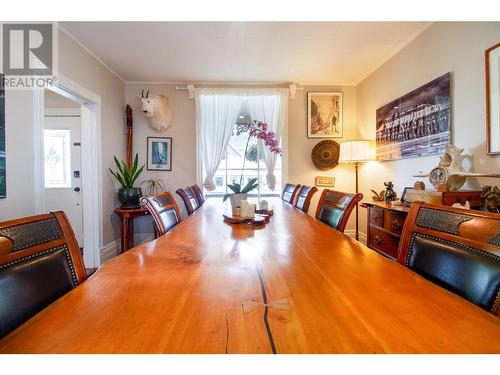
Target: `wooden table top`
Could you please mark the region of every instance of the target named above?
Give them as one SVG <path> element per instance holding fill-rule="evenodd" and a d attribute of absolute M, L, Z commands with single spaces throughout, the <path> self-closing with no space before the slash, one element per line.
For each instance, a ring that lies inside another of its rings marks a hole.
<path fill-rule="evenodd" d="M 0 341 L 0 352 L 7 353 L 368 353 L 500 353 L 500 319 L 428 281 L 296 209 L 273 199 L 274 216 L 264 229 L 223 224 L 221 201 L 212 199 L 168 234 L 156 240 L 137 247 L 107 262 L 89 279 Z"/>

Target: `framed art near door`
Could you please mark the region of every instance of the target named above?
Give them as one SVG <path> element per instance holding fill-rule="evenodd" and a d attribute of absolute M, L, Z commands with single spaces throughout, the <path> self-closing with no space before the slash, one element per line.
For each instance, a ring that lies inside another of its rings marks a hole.
<path fill-rule="evenodd" d="M 307 138 L 342 138 L 343 134 L 343 102 L 342 92 L 308 92 L 307 98 L 308 102 L 308 109 Z"/>
<path fill-rule="evenodd" d="M 147 137 L 147 170 L 158 171 L 172 171 L 172 138 L 166 137 Z"/>
<path fill-rule="evenodd" d="M 486 106 L 487 138 L 487 151 L 489 155 L 500 155 L 500 42 L 485 51 L 485 63 L 486 85 Z"/>
<path fill-rule="evenodd" d="M 4 79 L 4 75 L 0 73 L 0 198 L 6 198 L 6 160 L 5 137 L 5 98 Z"/>

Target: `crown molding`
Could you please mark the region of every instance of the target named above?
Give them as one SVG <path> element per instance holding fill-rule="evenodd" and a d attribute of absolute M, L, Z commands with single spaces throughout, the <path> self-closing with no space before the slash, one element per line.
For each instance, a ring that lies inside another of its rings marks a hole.
<path fill-rule="evenodd" d="M 123 83 L 125 84 L 128 82 L 108 65 L 88 48 L 70 32 L 65 28 L 62 25 L 58 24 L 58 28 L 72 40 L 80 47 L 91 56 L 99 63 L 103 66 L 111 73 Z"/>

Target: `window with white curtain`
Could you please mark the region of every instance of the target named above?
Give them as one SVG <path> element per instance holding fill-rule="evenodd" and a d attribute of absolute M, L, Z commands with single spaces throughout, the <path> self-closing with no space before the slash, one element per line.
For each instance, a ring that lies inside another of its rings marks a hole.
<path fill-rule="evenodd" d="M 195 88 L 195 96 L 197 129 L 198 169 L 206 195 L 221 195 L 232 192 L 227 188 L 227 183 L 240 182 L 241 177 L 243 186 L 252 178 L 257 178 L 259 182 L 259 187 L 249 194 L 254 195 L 280 195 L 282 189 L 283 169 L 282 156 L 270 151 L 261 139 L 250 137 L 248 151 L 244 161 L 244 155 L 249 133 L 236 134 L 234 131 L 236 124 L 248 124 L 255 120 L 268 124 L 267 131 L 275 133 L 279 144 L 283 145 L 282 136 L 286 129 L 289 93 L 287 88 Z M 243 177 L 241 172 L 244 164 Z"/>
<path fill-rule="evenodd" d="M 214 180 L 216 188 L 212 191 L 204 191 L 209 195 L 221 195 L 232 192 L 227 187 L 228 183 L 239 182 L 240 180 L 243 163 L 243 155 L 245 150 L 248 134 L 244 133 L 238 136 L 234 133 L 230 138 L 229 143 L 215 175 Z M 247 158 L 243 172 L 243 186 L 252 178 L 257 178 L 259 182 L 259 186 L 249 195 L 280 195 L 282 188 L 282 157 L 278 155 L 275 168 L 276 182 L 274 191 L 270 189 L 266 181 L 266 175 L 267 171 L 258 146 L 256 137 L 251 137 L 247 154 Z M 202 178 L 205 179 L 205 172 Z"/>

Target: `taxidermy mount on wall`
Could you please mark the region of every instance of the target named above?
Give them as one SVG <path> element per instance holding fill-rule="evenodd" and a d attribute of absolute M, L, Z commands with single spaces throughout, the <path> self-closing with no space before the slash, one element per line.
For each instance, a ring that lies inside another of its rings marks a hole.
<path fill-rule="evenodd" d="M 145 96 L 142 89 L 141 98 L 142 111 L 145 116 L 151 128 L 160 133 L 166 131 L 171 124 L 172 120 L 172 114 L 168 104 L 168 98 L 163 95 L 155 95 L 151 97 L 149 95 L 149 89 Z"/>

